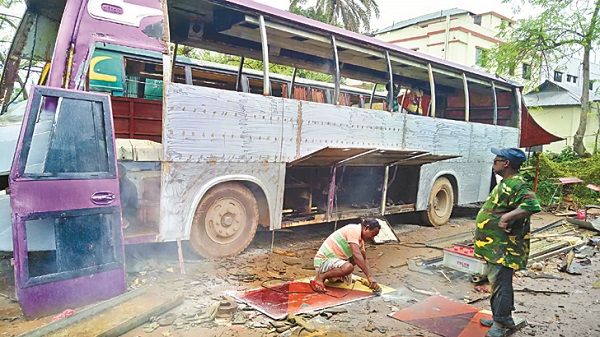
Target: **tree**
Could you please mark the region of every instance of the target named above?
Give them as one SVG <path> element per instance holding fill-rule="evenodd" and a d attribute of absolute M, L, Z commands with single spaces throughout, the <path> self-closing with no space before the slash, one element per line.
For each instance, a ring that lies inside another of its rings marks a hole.
<path fill-rule="evenodd" d="M 324 12 L 320 11 L 315 7 L 303 8 L 298 5 L 298 0 L 290 2 L 289 12 L 319 21 L 326 23 L 329 23 L 329 18 Z M 305 1 L 300 0 L 304 3 Z"/>
<path fill-rule="evenodd" d="M 21 3 L 21 0 L 0 0 L 0 74 L 4 73 L 3 72 L 14 35 L 17 29 L 18 24 L 21 18 L 15 14 L 10 12 L 11 7 L 13 7 Z M 28 96 L 27 94 L 26 85 L 27 78 L 23 79 L 22 74 L 17 74 L 15 81 L 19 84 L 20 89 L 11 101 L 14 101 L 22 99 L 26 100 Z M 0 108 L 2 105 L 0 101 L 0 103 Z"/>
<path fill-rule="evenodd" d="M 590 51 L 600 43 L 600 25 L 599 20 L 600 0 L 512 0 L 517 3 L 526 3 L 540 9 L 541 13 L 537 16 L 519 21 L 515 28 L 504 25 L 501 30 L 500 36 L 505 42 L 496 47 L 489 59 L 489 66 L 496 69 L 499 74 L 511 73 L 523 60 L 531 60 L 533 69 L 555 64 L 560 59 L 582 53 L 581 111 L 579 125 L 574 137 L 573 147 L 576 153 L 581 156 L 589 155 L 584 145 L 583 140 L 586 131 L 588 115 L 591 111 L 589 87 L 590 79 Z"/>
<path fill-rule="evenodd" d="M 302 15 L 333 25 L 337 25 L 355 32 L 364 31 L 368 32 L 370 29 L 370 20 L 372 16 L 379 17 L 380 13 L 379 8 L 375 0 L 316 0 L 316 3 L 311 2 L 314 6 L 306 8 L 308 0 L 290 0 L 290 11 Z"/>

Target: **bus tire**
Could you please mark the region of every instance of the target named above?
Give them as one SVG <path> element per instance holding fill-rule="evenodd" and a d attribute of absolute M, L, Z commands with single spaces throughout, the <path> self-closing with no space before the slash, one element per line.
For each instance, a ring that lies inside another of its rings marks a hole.
<path fill-rule="evenodd" d="M 190 236 L 190 244 L 194 251 L 203 257 L 212 258 L 222 258 L 239 254 L 248 246 L 254 237 L 257 229 L 259 214 L 257 201 L 249 188 L 238 182 L 227 182 L 211 188 L 203 197 L 196 210 L 192 224 Z"/>
<path fill-rule="evenodd" d="M 454 204 L 454 193 L 452 185 L 448 178 L 440 177 L 433 184 L 429 197 L 427 209 L 423 215 L 424 220 L 428 225 L 436 227 L 447 223 L 451 216 Z"/>

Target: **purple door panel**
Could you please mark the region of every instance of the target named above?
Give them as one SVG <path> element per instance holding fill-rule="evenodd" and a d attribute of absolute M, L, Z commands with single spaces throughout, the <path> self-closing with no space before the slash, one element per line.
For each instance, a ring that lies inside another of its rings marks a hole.
<path fill-rule="evenodd" d="M 125 278 L 123 266 L 123 242 L 121 226 L 121 212 L 111 110 L 108 96 L 75 91 L 35 86 L 30 97 L 11 171 L 10 179 L 16 290 L 19 301 L 25 315 L 29 317 L 38 317 L 115 296 L 125 291 Z M 28 235 L 32 235 L 39 226 L 47 226 L 54 236 L 55 249 L 38 253 L 27 248 Z"/>

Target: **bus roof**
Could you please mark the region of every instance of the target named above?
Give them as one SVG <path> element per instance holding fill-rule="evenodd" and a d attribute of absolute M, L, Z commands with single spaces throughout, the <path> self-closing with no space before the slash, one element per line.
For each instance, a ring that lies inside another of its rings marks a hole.
<path fill-rule="evenodd" d="M 337 39 L 341 38 L 362 44 L 372 48 L 387 50 L 391 52 L 399 54 L 406 58 L 419 62 L 424 61 L 428 63 L 457 71 L 464 72 L 465 74 L 492 80 L 498 83 L 503 83 L 512 87 L 522 87 L 522 85 L 487 72 L 442 59 L 395 45 L 372 37 L 350 31 L 308 18 L 299 15 L 250 0 L 220 0 L 215 3 L 225 3 L 259 13 L 265 16 L 276 20 L 278 19 L 290 24 L 319 33 L 329 35 L 335 35 Z"/>
<path fill-rule="evenodd" d="M 188 65 L 209 70 L 219 71 L 234 75 L 237 74 L 239 66 L 217 63 L 198 59 L 194 59 L 181 55 L 177 55 L 177 63 L 184 66 Z M 124 46 L 103 44 L 95 48 L 116 52 L 128 56 L 146 57 L 157 62 L 161 61 L 161 54 L 157 52 Z M 304 85 L 333 89 L 335 84 L 298 77 L 295 80 L 296 85 Z M 343 91 L 356 94 L 365 95 L 370 95 L 371 91 L 360 87 L 350 86 L 342 84 L 340 87 Z M 292 76 L 276 73 L 271 73 L 271 79 L 274 80 L 289 82 L 292 80 Z M 249 68 L 244 68 L 242 72 L 246 75 L 250 75 L 258 78 L 262 78 L 264 72 Z M 375 93 L 375 97 L 386 97 L 386 92 L 377 90 Z"/>

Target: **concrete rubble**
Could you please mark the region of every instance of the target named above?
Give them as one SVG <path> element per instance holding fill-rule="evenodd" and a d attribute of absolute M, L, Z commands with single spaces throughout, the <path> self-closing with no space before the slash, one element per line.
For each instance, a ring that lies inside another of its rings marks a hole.
<path fill-rule="evenodd" d="M 269 237 L 259 238 L 250 250 L 238 257 L 217 261 L 191 260 L 186 264 L 187 275 L 179 275 L 176 263 L 170 255 L 159 253 L 146 259 L 142 257 L 128 274 L 129 289 L 145 288 L 149 285 L 157 286 L 163 291 L 183 296 L 183 303 L 170 310 L 151 317 L 124 336 L 229 336 L 228 331 L 246 336 L 306 336 L 310 335 L 353 336 L 380 336 L 389 335 L 414 336 L 431 336 L 418 328 L 400 324 L 385 316 L 437 294 L 488 309 L 489 287 L 484 280 L 446 267 L 442 263 L 442 248 L 458 243 L 469 244 L 472 220 L 465 219 L 455 223 L 456 227 L 428 228 L 409 225 L 393 227 L 401 242 L 367 246 L 367 253 L 374 265 L 373 271 L 378 282 L 393 286 L 397 291 L 382 296 L 306 314 L 287 317 L 283 320 L 273 320 L 243 303 L 239 303 L 227 296 L 232 292 L 252 289 L 268 282 L 280 282 L 313 276 L 312 257 L 329 230 L 313 233 L 302 233 L 302 242 L 298 242 L 298 233 L 281 233 L 279 246 L 271 253 Z M 515 282 L 517 314 L 526 316 L 530 324 L 521 330 L 519 336 L 559 335 L 584 329 L 570 323 L 576 321 L 586 329 L 600 334 L 600 326 L 585 318 L 600 309 L 600 299 L 587 296 L 587 292 L 600 290 L 600 273 L 598 269 L 598 233 L 561 220 L 557 222 L 546 220 L 538 224 L 532 236 L 532 245 L 537 241 L 529 269 L 516 273 Z M 24 320 L 17 315 L 9 315 L 1 318 L 0 323 L 17 326 Z M 580 276 L 558 271 L 565 261 L 571 261 L 566 270 L 578 269 Z M 572 302 L 579 298 L 589 310 L 583 312 Z M 15 329 L 8 329 L 8 336 L 18 335 Z M 552 297 L 551 305 L 546 297 Z"/>

